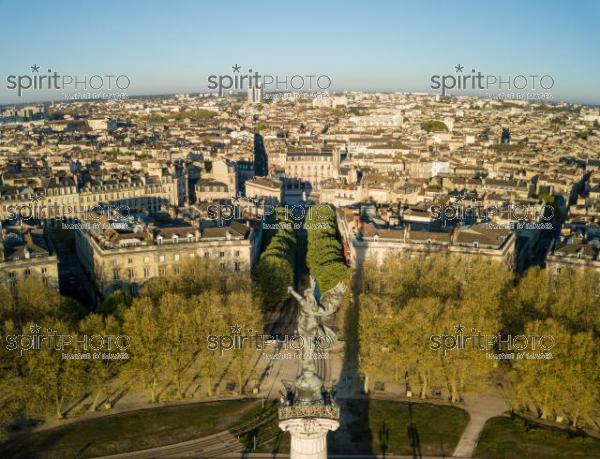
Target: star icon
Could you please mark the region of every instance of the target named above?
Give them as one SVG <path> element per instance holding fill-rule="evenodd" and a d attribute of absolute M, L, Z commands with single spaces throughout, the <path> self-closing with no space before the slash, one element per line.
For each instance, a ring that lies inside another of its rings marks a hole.
<path fill-rule="evenodd" d="M 230 329 L 232 334 L 240 334 L 241 330 L 241 326 L 240 328 L 239 326 L 234 324 L 235 325 L 230 325 Z"/>
<path fill-rule="evenodd" d="M 459 334 L 458 333 L 462 334 L 463 332 L 465 327 L 461 324 L 459 324 L 455 326 L 455 333 Z"/>
<path fill-rule="evenodd" d="M 35 66 L 31 66 L 32 72 L 33 73 L 37 73 L 40 67 L 35 64 L 33 65 Z"/>
<path fill-rule="evenodd" d="M 235 64 L 232 68 L 234 73 L 239 73 L 240 67 L 239 65 Z"/>
<path fill-rule="evenodd" d="M 457 73 L 462 73 L 462 71 L 464 68 L 465 67 L 460 64 L 459 64 L 455 66 L 456 72 Z"/>
<path fill-rule="evenodd" d="M 32 334 L 38 334 L 40 332 L 41 328 L 38 324 L 33 324 L 30 326 L 30 330 Z"/>
<path fill-rule="evenodd" d="M 44 199 L 44 192 L 38 192 L 40 193 L 35 193 L 32 195 L 32 199 L 34 202 L 38 202 Z"/>

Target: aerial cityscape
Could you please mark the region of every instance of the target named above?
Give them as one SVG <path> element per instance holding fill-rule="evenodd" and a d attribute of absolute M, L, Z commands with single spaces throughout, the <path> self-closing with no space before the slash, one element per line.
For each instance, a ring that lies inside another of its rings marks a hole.
<path fill-rule="evenodd" d="M 100 13 L 92 5 L 60 0 L 56 6 L 35 1 L 30 12 L 0 1 L 0 12 L 12 21 L 0 32 L 0 405 L 0 458 L 464 458 L 545 459 L 600 458 L 600 117 L 599 4 L 592 2 L 508 2 L 502 11 L 470 1 L 458 2 L 446 14 L 444 2 L 331 2 L 294 7 L 277 3 L 212 5 L 195 2 L 107 2 Z"/>

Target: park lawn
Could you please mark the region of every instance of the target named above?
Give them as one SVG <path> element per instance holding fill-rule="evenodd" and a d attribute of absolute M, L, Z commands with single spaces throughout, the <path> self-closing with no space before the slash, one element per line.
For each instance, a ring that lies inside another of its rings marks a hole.
<path fill-rule="evenodd" d="M 430 405 L 422 403 L 410 403 L 378 400 L 362 400 L 341 400 L 342 421 L 338 430 L 328 434 L 328 451 L 332 454 L 378 454 L 382 453 L 404 455 L 451 455 L 469 419 L 468 412 L 455 407 Z M 256 452 L 269 453 L 277 452 L 289 453 L 290 434 L 279 431 L 276 418 L 244 437 L 244 443 L 251 449 L 253 442 L 252 436 L 256 435 Z"/>
<path fill-rule="evenodd" d="M 208 402 L 152 408 L 80 421 L 51 429 L 19 435 L 0 445 L 0 457 L 19 459 L 89 457 L 121 453 L 176 443 L 213 434 L 225 430 L 248 412 L 260 413 L 260 402 L 255 400 L 234 400 L 230 401 Z"/>
<path fill-rule="evenodd" d="M 230 433 L 237 436 L 244 435 L 249 429 L 251 427 L 258 423 L 262 424 L 262 422 L 268 418 L 276 417 L 278 412 L 279 402 L 272 399 L 263 399 L 252 407 L 252 408 L 245 411 L 236 419 L 234 423 L 230 424 L 229 429 Z"/>
<path fill-rule="evenodd" d="M 457 407 L 414 403 L 393 402 L 381 400 L 369 400 L 368 419 L 369 428 L 367 433 L 371 438 L 371 451 L 377 454 L 382 453 L 422 457 L 420 455 L 447 456 L 452 454 L 469 420 L 469 416 L 467 412 Z"/>
<path fill-rule="evenodd" d="M 490 457 L 508 459 L 513 459 L 526 457 L 530 459 L 553 459 L 600 458 L 600 440 L 589 437 L 576 436 L 562 429 L 543 426 L 518 417 L 496 417 L 489 420 L 484 427 L 477 446 L 475 457 Z"/>
<path fill-rule="evenodd" d="M 278 419 L 275 412 L 271 419 L 260 426 L 246 433 L 239 438 L 242 443 L 250 452 L 260 452 L 264 453 L 279 452 L 289 454 L 291 438 L 289 432 L 283 432 L 278 426 Z M 254 449 L 254 437 L 256 440 L 256 449 Z"/>

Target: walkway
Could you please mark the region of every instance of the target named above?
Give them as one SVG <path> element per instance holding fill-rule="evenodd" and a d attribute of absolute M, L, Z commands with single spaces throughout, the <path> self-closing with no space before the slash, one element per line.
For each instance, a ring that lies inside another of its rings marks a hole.
<path fill-rule="evenodd" d="M 464 408 L 470 414 L 470 419 L 458 443 L 454 452 L 453 457 L 461 457 L 468 458 L 473 456 L 481 432 L 487 420 L 493 417 L 499 416 L 506 412 L 509 408 L 504 397 L 499 389 L 493 387 L 490 391 L 480 395 L 474 395 L 466 394 L 464 402 Z"/>

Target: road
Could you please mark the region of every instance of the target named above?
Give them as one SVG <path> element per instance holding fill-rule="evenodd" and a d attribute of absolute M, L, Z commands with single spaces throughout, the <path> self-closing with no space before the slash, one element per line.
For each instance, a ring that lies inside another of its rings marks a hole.
<path fill-rule="evenodd" d="M 75 299 L 85 307 L 88 311 L 93 311 L 94 305 L 91 299 L 95 297 L 93 284 L 82 268 L 73 247 L 60 237 L 53 237 L 52 240 L 57 253 L 58 259 L 59 283 L 60 293 L 64 295 Z M 73 230 L 63 230 L 67 232 Z"/>

